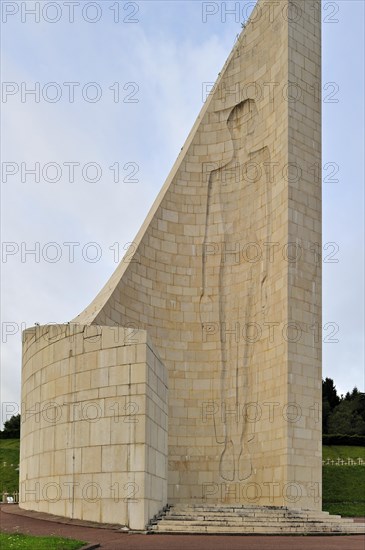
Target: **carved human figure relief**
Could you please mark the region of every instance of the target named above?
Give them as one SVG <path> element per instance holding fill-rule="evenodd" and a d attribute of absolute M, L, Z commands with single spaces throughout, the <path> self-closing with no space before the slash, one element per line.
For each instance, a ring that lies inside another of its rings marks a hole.
<path fill-rule="evenodd" d="M 216 440 L 222 447 L 220 458 L 219 471 L 222 478 L 228 481 L 248 479 L 252 473 L 252 462 L 250 444 L 254 437 L 254 429 L 247 420 L 245 408 L 249 400 L 252 371 L 252 360 L 255 344 L 249 333 L 249 327 L 262 320 L 266 314 L 268 305 L 267 286 L 269 262 L 263 244 L 270 241 L 271 225 L 271 209 L 270 154 L 267 146 L 258 148 L 255 134 L 258 123 L 258 111 L 254 100 L 248 99 L 233 107 L 226 122 L 233 142 L 233 157 L 226 165 L 210 173 L 208 184 L 206 219 L 202 261 L 202 288 L 200 302 L 200 313 L 201 323 L 216 323 L 220 332 L 219 356 L 220 370 L 220 402 L 221 417 L 213 419 Z"/>

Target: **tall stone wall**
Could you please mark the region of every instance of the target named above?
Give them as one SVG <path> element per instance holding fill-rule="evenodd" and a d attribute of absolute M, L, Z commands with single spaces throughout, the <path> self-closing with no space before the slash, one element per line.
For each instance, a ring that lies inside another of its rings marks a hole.
<path fill-rule="evenodd" d="M 168 416 L 168 502 L 251 503 L 283 505 L 316 509 L 321 508 L 321 330 L 321 267 L 318 255 L 321 245 L 321 114 L 320 16 L 310 2 L 283 0 L 271 3 L 259 1 L 247 25 L 237 41 L 168 178 L 136 238 L 132 254 L 128 254 L 91 305 L 72 322 L 81 324 L 145 329 L 168 372 L 169 401 Z"/>
<path fill-rule="evenodd" d="M 300 14 L 289 28 L 289 39 L 288 48 L 289 56 L 288 79 L 293 83 L 291 95 L 297 100 L 288 102 L 288 160 L 289 168 L 288 201 L 288 243 L 290 243 L 288 269 L 288 319 L 295 327 L 287 348 L 288 366 L 288 402 L 295 405 L 289 409 L 293 419 L 288 425 L 288 479 L 299 482 L 307 488 L 308 495 L 304 502 L 309 507 L 316 503 L 321 506 L 322 469 L 319 462 L 322 445 L 322 425 L 321 421 L 322 395 L 321 391 L 322 377 L 321 365 L 322 353 L 322 321 L 321 252 L 322 248 L 321 185 L 322 160 L 321 153 L 321 18 L 320 3 L 311 6 L 307 1 L 295 2 Z"/>

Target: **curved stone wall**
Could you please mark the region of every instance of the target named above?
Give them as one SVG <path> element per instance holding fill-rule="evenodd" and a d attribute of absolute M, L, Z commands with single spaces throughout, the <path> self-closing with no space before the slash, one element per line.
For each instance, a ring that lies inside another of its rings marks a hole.
<path fill-rule="evenodd" d="M 21 507 L 73 518 L 99 522 L 120 524 L 133 529 L 144 529 L 149 519 L 165 505 L 167 497 L 167 371 L 154 351 L 145 332 L 119 328 L 73 325 L 41 326 L 25 331 L 22 391 L 22 435 L 20 469 Z"/>

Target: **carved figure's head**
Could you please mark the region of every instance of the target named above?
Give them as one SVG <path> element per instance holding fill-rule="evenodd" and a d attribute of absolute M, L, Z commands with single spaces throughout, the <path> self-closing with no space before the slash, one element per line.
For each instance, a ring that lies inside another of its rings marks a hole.
<path fill-rule="evenodd" d="M 252 99 L 246 99 L 235 106 L 232 110 L 228 118 L 227 123 L 234 145 L 235 150 L 243 148 L 249 153 L 253 148 L 253 139 L 258 117 L 258 111 L 256 106 L 256 102 Z"/>

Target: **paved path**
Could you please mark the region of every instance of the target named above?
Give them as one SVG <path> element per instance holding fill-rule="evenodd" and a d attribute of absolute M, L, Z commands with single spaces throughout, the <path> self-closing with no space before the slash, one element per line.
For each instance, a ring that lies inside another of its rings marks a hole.
<path fill-rule="evenodd" d="M 171 535 L 132 535 L 121 533 L 114 529 L 94 528 L 68 519 L 63 523 L 45 520 L 46 514 L 35 514 L 20 510 L 17 505 L 2 505 L 0 511 L 0 525 L 2 531 L 39 535 L 54 535 L 82 540 L 91 543 L 99 543 L 102 550 L 256 550 L 365 550 L 365 537 L 361 535 L 341 536 L 253 536 Z"/>

